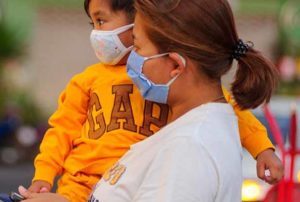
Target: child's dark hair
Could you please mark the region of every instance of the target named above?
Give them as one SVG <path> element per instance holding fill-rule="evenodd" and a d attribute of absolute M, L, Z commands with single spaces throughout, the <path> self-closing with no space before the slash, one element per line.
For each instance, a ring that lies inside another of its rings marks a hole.
<path fill-rule="evenodd" d="M 129 20 L 133 21 L 134 19 L 135 12 L 134 5 L 134 0 L 110 0 L 110 4 L 112 11 L 125 11 L 129 19 Z M 90 18 L 89 7 L 91 0 L 85 0 L 84 3 L 84 7 L 87 14 Z"/>

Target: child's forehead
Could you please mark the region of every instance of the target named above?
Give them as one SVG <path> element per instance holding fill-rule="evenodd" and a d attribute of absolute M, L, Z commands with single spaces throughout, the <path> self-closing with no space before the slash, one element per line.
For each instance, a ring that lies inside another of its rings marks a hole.
<path fill-rule="evenodd" d="M 91 0 L 90 3 L 89 7 L 89 11 L 91 15 L 107 15 L 111 13 L 112 11 L 111 4 L 111 0 Z"/>
<path fill-rule="evenodd" d="M 117 9 L 117 10 L 112 7 L 113 5 L 113 1 L 115 0 L 91 0 L 90 3 L 89 8 L 89 12 L 91 16 L 112 16 L 120 14 L 120 13 L 125 14 L 126 14 L 126 11 L 121 9 Z"/>

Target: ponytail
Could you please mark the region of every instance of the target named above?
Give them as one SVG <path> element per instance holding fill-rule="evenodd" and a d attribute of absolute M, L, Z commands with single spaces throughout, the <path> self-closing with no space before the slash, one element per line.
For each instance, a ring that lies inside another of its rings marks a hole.
<path fill-rule="evenodd" d="M 263 57 L 259 52 L 251 48 L 250 48 L 246 54 L 238 60 L 238 69 L 235 76 L 235 80 L 232 84 L 231 90 L 235 100 L 238 106 L 242 109 L 251 109 L 255 108 L 264 103 L 268 103 L 270 100 L 272 94 L 277 85 L 278 78 L 278 74 L 276 69 L 272 62 Z"/>

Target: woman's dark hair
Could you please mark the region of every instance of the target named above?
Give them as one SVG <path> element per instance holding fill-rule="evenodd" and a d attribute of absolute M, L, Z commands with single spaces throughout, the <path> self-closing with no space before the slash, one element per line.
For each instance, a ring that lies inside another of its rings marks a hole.
<path fill-rule="evenodd" d="M 215 80 L 220 80 L 223 75 L 228 72 L 232 66 L 234 49 L 239 42 L 239 38 L 237 33 L 232 11 L 227 0 L 171 0 L 167 1 L 157 0 L 135 0 L 135 7 L 139 16 L 143 19 L 143 23 L 146 33 L 152 42 L 163 52 L 177 52 L 193 60 L 199 67 L 200 72 Z M 254 108 L 265 102 L 269 102 L 271 95 L 277 84 L 277 73 L 276 69 L 272 63 L 251 47 L 243 57 L 238 58 L 238 69 L 235 76 L 235 80 L 232 84 L 231 90 L 235 100 L 241 109 L 245 109 Z"/>
<path fill-rule="evenodd" d="M 112 11 L 125 11 L 129 18 L 129 19 L 133 21 L 135 13 L 134 4 L 134 0 L 109 0 Z M 88 16 L 90 17 L 89 8 L 89 7 L 91 0 L 85 0 L 84 3 L 84 8 Z"/>

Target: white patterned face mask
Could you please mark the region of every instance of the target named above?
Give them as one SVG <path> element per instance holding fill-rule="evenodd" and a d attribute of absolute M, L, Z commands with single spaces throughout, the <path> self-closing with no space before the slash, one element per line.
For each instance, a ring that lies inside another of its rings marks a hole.
<path fill-rule="evenodd" d="M 131 24 L 129 25 L 123 26 L 114 30 L 110 31 L 107 31 L 93 30 L 90 37 L 91 43 L 96 55 L 100 61 L 102 63 L 108 65 L 115 65 L 120 62 L 121 59 L 128 53 L 132 50 L 133 46 L 126 48 L 122 42 L 121 41 L 118 35 L 130 29 L 135 25 Z"/>

